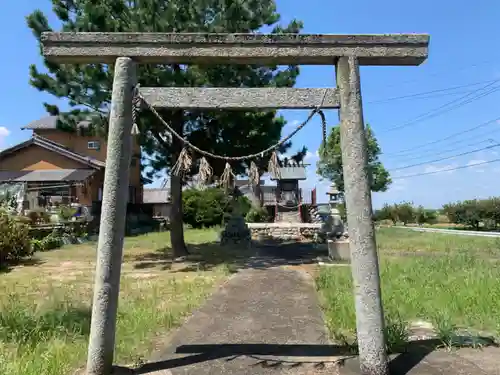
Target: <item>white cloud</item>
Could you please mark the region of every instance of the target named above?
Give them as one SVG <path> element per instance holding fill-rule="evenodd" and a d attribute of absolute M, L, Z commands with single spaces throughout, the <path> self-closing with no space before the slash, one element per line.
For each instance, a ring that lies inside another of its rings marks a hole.
<path fill-rule="evenodd" d="M 4 138 L 10 135 L 10 131 L 5 127 L 4 126 L 0 126 L 0 139 L 3 138 Z"/>
<path fill-rule="evenodd" d="M 283 130 L 287 132 L 288 133 L 294 130 L 300 123 L 300 121 L 298 120 L 294 120 L 287 122 L 288 123 L 284 126 Z"/>
<path fill-rule="evenodd" d="M 435 166 L 427 166 L 424 171 L 424 173 L 437 173 L 442 172 L 447 174 L 451 174 L 455 171 L 453 170 L 448 170 L 456 167 L 454 166 L 456 165 L 450 164 L 449 165 Z"/>
<path fill-rule="evenodd" d="M 475 172 L 482 173 L 486 170 L 480 166 L 487 161 L 484 160 L 480 160 L 480 159 L 478 160 L 470 160 L 467 164 L 467 166 L 470 166 Z M 478 164 L 481 164 L 478 166 L 474 166 Z"/>
<path fill-rule="evenodd" d="M 391 184 L 389 189 L 392 191 L 402 191 L 406 189 L 407 187 L 407 181 L 404 179 L 398 179 L 400 180 L 396 180 Z"/>
<path fill-rule="evenodd" d="M 307 161 L 312 161 L 310 160 L 318 159 L 319 157 L 319 155 L 318 151 L 312 152 L 308 151 L 304 159 Z"/>
<path fill-rule="evenodd" d="M 5 138 L 6 138 L 10 135 L 10 131 L 5 127 L 4 126 L 0 126 L 0 148 L 0 152 L 3 148 L 1 146 L 5 145 Z"/>
<path fill-rule="evenodd" d="M 485 163 L 487 161 L 483 160 L 479 159 L 480 160 L 474 159 L 472 160 L 471 160 L 466 164 L 469 166 L 473 166 L 477 164 Z"/>

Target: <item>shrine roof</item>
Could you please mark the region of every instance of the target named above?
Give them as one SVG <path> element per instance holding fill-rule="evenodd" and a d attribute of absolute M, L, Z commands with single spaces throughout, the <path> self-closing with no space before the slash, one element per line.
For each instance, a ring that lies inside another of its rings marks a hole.
<path fill-rule="evenodd" d="M 271 176 L 271 180 L 305 180 L 307 179 L 306 168 L 301 166 L 299 167 L 283 167 L 279 169 L 279 176 L 277 176 L 273 174 Z"/>

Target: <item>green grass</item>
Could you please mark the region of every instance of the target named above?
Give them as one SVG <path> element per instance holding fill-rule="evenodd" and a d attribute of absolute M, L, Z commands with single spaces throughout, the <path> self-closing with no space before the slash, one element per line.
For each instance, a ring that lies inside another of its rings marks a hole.
<path fill-rule="evenodd" d="M 431 321 L 443 337 L 458 327 L 495 333 L 500 332 L 500 318 L 496 312 L 500 310 L 500 268 L 497 260 L 491 258 L 500 255 L 500 244 L 498 239 L 413 232 L 409 230 L 397 229 L 382 229 L 376 233 L 380 258 L 383 301 L 387 321 L 393 326 L 415 320 Z M 328 327 L 333 337 L 352 336 L 355 331 L 355 316 L 350 267 L 322 267 L 317 278 L 317 286 L 320 291 Z M 405 252 L 405 257 L 396 255 Z M 415 254 L 423 251 L 423 255 Z"/>
<path fill-rule="evenodd" d="M 379 252 L 383 255 L 395 252 L 428 252 L 451 253 L 453 256 L 459 253 L 490 256 L 500 256 L 500 238 L 456 235 L 448 234 L 419 232 L 409 229 L 387 228 L 380 228 L 377 232 L 376 238 Z"/>
<path fill-rule="evenodd" d="M 0 375 L 49 375 L 70 374 L 85 364 L 90 322 L 90 309 L 95 261 L 95 243 L 65 247 L 61 249 L 39 254 L 39 264 L 15 268 L 9 273 L 0 274 Z M 171 328 L 180 324 L 183 318 L 202 302 L 211 292 L 214 286 L 228 277 L 232 254 L 223 251 L 213 243 L 216 237 L 216 230 L 187 230 L 186 241 L 194 254 L 186 262 L 171 264 L 167 245 L 170 241 L 168 233 L 155 233 L 126 239 L 124 262 L 121 283 L 115 362 L 128 365 L 140 363 L 149 357 L 159 335 L 165 335 Z M 200 262 L 211 267 L 199 267 Z"/>

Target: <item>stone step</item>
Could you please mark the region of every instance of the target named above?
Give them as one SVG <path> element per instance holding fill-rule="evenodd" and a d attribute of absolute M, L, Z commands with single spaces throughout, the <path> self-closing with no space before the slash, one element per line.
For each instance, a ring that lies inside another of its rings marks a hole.
<path fill-rule="evenodd" d="M 283 222 L 294 223 L 298 223 L 302 222 L 300 214 L 298 211 L 291 211 L 287 212 L 278 212 L 276 216 L 275 222 Z"/>

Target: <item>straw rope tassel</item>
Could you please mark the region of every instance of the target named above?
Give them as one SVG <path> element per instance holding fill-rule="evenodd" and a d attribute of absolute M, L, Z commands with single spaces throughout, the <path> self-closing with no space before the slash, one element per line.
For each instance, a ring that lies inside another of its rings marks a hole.
<path fill-rule="evenodd" d="M 248 173 L 249 181 L 253 186 L 257 186 L 259 184 L 260 176 L 258 168 L 254 161 L 253 160 L 250 164 L 249 172 Z"/>
<path fill-rule="evenodd" d="M 232 171 L 231 165 L 227 162 L 226 161 L 225 167 L 223 173 L 221 177 L 221 183 L 223 187 L 227 189 L 231 188 L 232 183 L 233 181 L 234 175 Z"/>
<path fill-rule="evenodd" d="M 271 175 L 272 176 L 276 178 L 280 178 L 280 169 L 279 160 L 276 151 L 274 151 L 271 156 L 269 162 L 268 167 L 268 171 Z"/>
<path fill-rule="evenodd" d="M 212 168 L 205 157 L 202 157 L 200 161 L 199 167 L 199 171 L 198 175 L 199 181 L 202 185 L 205 185 L 209 183 L 213 175 L 213 170 Z"/>
<path fill-rule="evenodd" d="M 180 176 L 184 173 L 188 172 L 191 168 L 192 164 L 192 160 L 187 148 L 185 146 L 181 151 L 177 160 L 175 164 L 172 169 L 172 173 L 178 176 Z"/>

